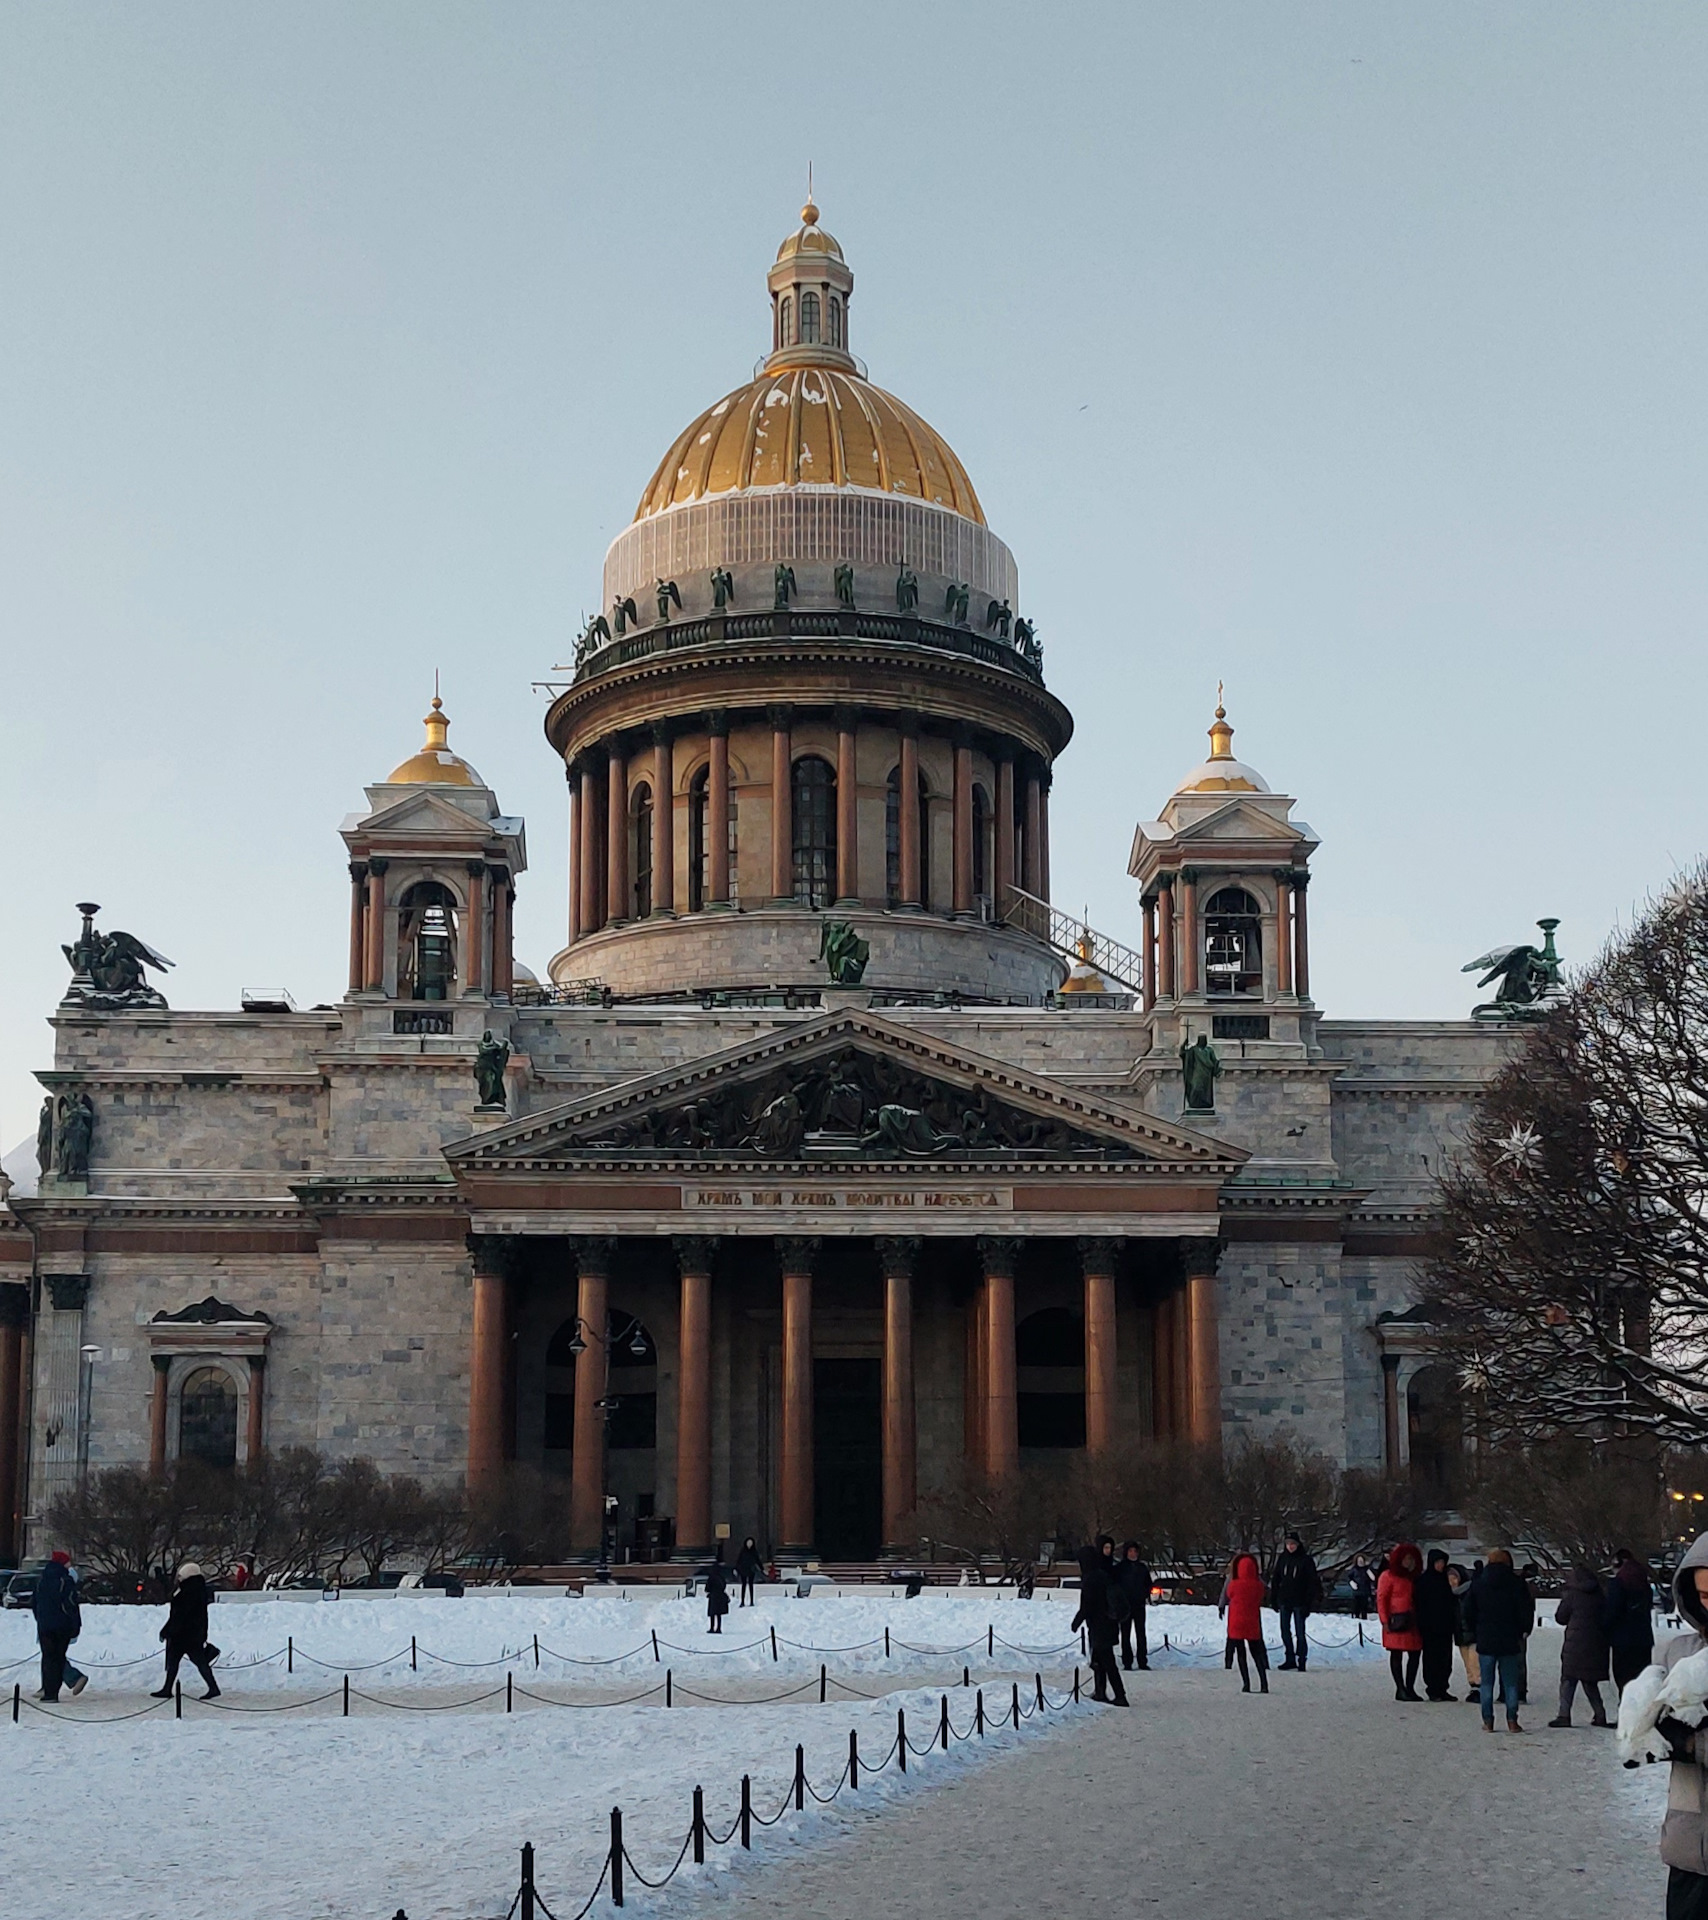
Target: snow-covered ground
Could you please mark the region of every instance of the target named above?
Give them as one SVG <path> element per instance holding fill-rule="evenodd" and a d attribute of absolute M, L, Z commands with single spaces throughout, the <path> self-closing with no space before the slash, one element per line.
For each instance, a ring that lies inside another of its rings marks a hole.
<path fill-rule="evenodd" d="M 573 1916 L 599 1875 L 613 1804 L 623 1807 L 628 1851 L 649 1879 L 669 1867 L 688 1828 L 693 1786 L 705 1786 L 708 1819 L 721 1833 L 737 1815 L 741 1774 L 752 1775 L 755 1810 L 768 1816 L 785 1800 L 800 1742 L 810 1780 L 827 1791 L 846 1763 L 851 1729 L 868 1764 L 891 1746 L 902 1707 L 915 1743 L 933 1732 L 946 1688 L 957 1731 L 972 1727 L 975 1695 L 958 1684 L 963 1664 L 994 1714 L 1008 1711 L 1012 1679 L 1042 1669 L 1053 1700 L 1066 1695 L 1079 1651 L 1062 1601 L 1022 1602 L 973 1590 L 946 1595 L 774 1598 L 729 1615 L 722 1641 L 706 1634 L 703 1603 L 672 1597 L 377 1599 L 220 1605 L 213 1616 L 226 1702 L 218 1709 L 188 1699 L 182 1722 L 146 1697 L 158 1674 L 160 1609 L 89 1607 L 75 1656 L 92 1685 L 55 1720 L 27 1705 L 35 1680 L 30 1616 L 0 1615 L 0 1685 L 25 1687 L 21 1723 L 0 1722 L 0 1842 L 10 1909 L 43 1920 L 105 1912 L 137 1920 L 226 1920 L 237 1911 L 279 1920 L 385 1920 L 402 1907 L 412 1920 L 469 1920 L 506 1911 L 523 1841 L 537 1846 L 539 1888 L 559 1916 Z M 1005 1747 L 1048 1738 L 1076 1716 L 1070 1706 L 999 1732 L 861 1779 L 858 1806 L 917 1791 Z M 1220 1667 L 1220 1627 L 1206 1609 L 1153 1609 L 1153 1662 Z M 794 1814 L 755 1834 L 755 1860 L 809 1843 L 846 1822 L 848 1794 L 833 1809 Z M 715 1848 L 658 1900 L 674 1907 L 743 1862 L 736 1846 Z M 659 1686 L 667 1669 L 681 1688 L 748 1704 L 666 1708 L 660 1696 L 598 1707 L 597 1699 Z M 1345 1619 L 1324 1618 L 1319 1664 L 1380 1659 Z M 501 1692 L 506 1671 L 557 1708 L 519 1698 L 507 1716 Z M 338 1698 L 297 1706 L 340 1688 L 349 1667 L 358 1708 L 345 1720 Z M 418 1713 L 363 1707 L 362 1694 L 436 1710 Z M 761 1705 L 750 1696 L 805 1684 L 793 1700 Z M 816 1700 L 819 1664 L 832 1676 L 827 1705 Z M 631 1883 L 630 1908 L 650 1898 Z"/>

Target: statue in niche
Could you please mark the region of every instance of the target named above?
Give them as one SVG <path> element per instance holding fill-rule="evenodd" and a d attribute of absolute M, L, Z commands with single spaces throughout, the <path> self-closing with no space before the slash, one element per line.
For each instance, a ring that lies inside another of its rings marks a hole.
<path fill-rule="evenodd" d="M 852 612 L 855 606 L 855 574 L 852 564 L 844 562 L 835 566 L 833 578 L 835 596 L 839 607 Z"/>
<path fill-rule="evenodd" d="M 910 615 L 916 612 L 918 603 L 919 585 L 917 574 L 904 563 L 899 566 L 895 589 L 897 609 L 902 615 Z"/>
<path fill-rule="evenodd" d="M 752 1144 L 760 1153 L 773 1158 L 789 1158 L 798 1153 L 805 1135 L 805 1118 L 799 1101 L 792 1092 L 785 1092 L 772 1099 L 761 1111 L 753 1129 Z"/>
<path fill-rule="evenodd" d="M 506 1108 L 505 1074 L 511 1050 L 507 1042 L 488 1029 L 484 1032 L 475 1054 L 474 1071 L 481 1107 Z"/>
<path fill-rule="evenodd" d="M 61 1179 L 82 1180 L 87 1178 L 95 1124 L 95 1112 L 91 1096 L 86 1093 L 76 1095 L 67 1093 L 60 1098 L 58 1111 L 56 1171 Z"/>
<path fill-rule="evenodd" d="M 778 562 L 774 568 L 774 607 L 777 611 L 786 609 L 797 590 L 796 578 L 793 568 L 784 562 Z"/>
<path fill-rule="evenodd" d="M 123 931 L 101 934 L 92 923 L 99 906 L 87 902 L 77 905 L 84 922 L 78 940 L 61 948 L 74 974 L 64 999 L 100 1010 L 118 1010 L 136 1007 L 165 1008 L 166 1000 L 146 979 L 145 968 L 169 969 L 174 963 L 133 935 Z"/>
<path fill-rule="evenodd" d="M 619 596 L 614 600 L 612 610 L 612 622 L 616 637 L 623 637 L 630 625 L 639 626 L 638 612 L 635 601 L 632 596 Z"/>
<path fill-rule="evenodd" d="M 1560 921 L 1555 917 L 1536 922 L 1545 937 L 1542 948 L 1523 943 L 1496 948 L 1463 967 L 1464 972 L 1487 970 L 1477 984 L 1480 990 L 1499 980 L 1494 999 L 1473 1008 L 1472 1018 L 1482 1020 L 1533 1021 L 1543 1019 L 1562 993 L 1561 963 L 1554 944 L 1554 933 Z"/>
<path fill-rule="evenodd" d="M 1215 1082 L 1222 1070 L 1218 1055 L 1208 1038 L 1202 1035 L 1194 1042 L 1183 1042 L 1180 1050 L 1186 1111 L 1214 1112 L 1215 1102 Z"/>
<path fill-rule="evenodd" d="M 667 581 L 659 577 L 655 582 L 655 589 L 659 622 L 668 621 L 670 607 L 673 603 L 678 611 L 682 610 L 682 602 L 677 583 L 673 580 Z"/>
<path fill-rule="evenodd" d="M 945 618 L 954 624 L 965 625 L 969 619 L 970 589 L 965 583 L 951 583 L 947 589 L 945 599 Z"/>
<path fill-rule="evenodd" d="M 822 926 L 819 959 L 826 963 L 832 983 L 837 986 L 851 987 L 860 985 L 869 957 L 869 944 L 857 934 L 849 922 L 827 919 Z"/>
<path fill-rule="evenodd" d="M 44 1097 L 38 1120 L 36 1151 L 39 1175 L 47 1176 L 54 1170 L 54 1097 L 50 1094 Z"/>
<path fill-rule="evenodd" d="M 713 604 L 716 611 L 725 611 L 734 601 L 734 580 L 729 570 L 721 566 L 711 571 L 709 580 L 713 596 Z"/>
<path fill-rule="evenodd" d="M 1009 601 L 1005 598 L 999 601 L 993 599 L 989 604 L 985 621 L 986 630 L 993 630 L 1004 640 L 1008 639 L 1013 615 Z"/>

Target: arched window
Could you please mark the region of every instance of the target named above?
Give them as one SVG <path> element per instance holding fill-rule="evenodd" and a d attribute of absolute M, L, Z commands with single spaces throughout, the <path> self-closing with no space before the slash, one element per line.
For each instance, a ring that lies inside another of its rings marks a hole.
<path fill-rule="evenodd" d="M 457 975 L 456 934 L 456 900 L 447 888 L 438 882 L 420 882 L 408 888 L 399 901 L 398 926 L 398 997 L 422 1001 L 441 1001 L 452 997 Z"/>
<path fill-rule="evenodd" d="M 890 769 L 886 784 L 885 843 L 886 857 L 886 902 L 893 908 L 901 902 L 900 843 L 900 765 Z M 918 779 L 918 833 L 920 852 L 920 903 L 930 905 L 929 867 L 929 804 L 925 778 L 922 772 Z"/>
<path fill-rule="evenodd" d="M 843 332 L 843 310 L 841 300 L 833 294 L 828 301 L 828 325 L 829 335 L 828 344 L 834 348 L 840 348 L 844 345 Z"/>
<path fill-rule="evenodd" d="M 820 337 L 820 300 L 816 293 L 808 291 L 802 293 L 800 299 L 800 340 L 802 344 L 813 344 L 818 342 Z"/>
<path fill-rule="evenodd" d="M 972 793 L 972 820 L 973 892 L 975 897 L 988 899 L 991 893 L 992 848 L 991 841 L 992 810 L 988 794 L 981 784 L 975 784 Z"/>
<path fill-rule="evenodd" d="M 1204 960 L 1206 993 L 1211 996 L 1260 995 L 1263 987 L 1260 903 L 1244 889 L 1232 887 L 1219 890 L 1208 900 L 1204 912 Z"/>
<path fill-rule="evenodd" d="M 835 896 L 837 852 L 836 831 L 836 775 L 830 764 L 818 756 L 807 756 L 795 761 L 792 772 L 793 868 L 793 892 L 797 902 L 816 909 L 828 906 Z"/>
<path fill-rule="evenodd" d="M 1029 1315 L 1016 1325 L 1015 1345 L 1019 1446 L 1056 1449 L 1084 1447 L 1086 1436 L 1084 1351 L 1084 1325 L 1080 1315 L 1066 1308 L 1047 1308 Z"/>
<path fill-rule="evenodd" d="M 709 818 L 709 768 L 703 767 L 692 778 L 689 795 L 689 911 L 703 911 L 711 897 Z M 737 801 L 733 784 L 729 790 L 727 827 L 729 898 L 732 903 L 738 898 L 737 845 Z"/>
<path fill-rule="evenodd" d="M 779 301 L 778 343 L 779 348 L 786 347 L 792 344 L 793 301 L 791 296 L 785 294 Z"/>
<path fill-rule="evenodd" d="M 642 781 L 630 793 L 631 830 L 631 860 L 633 915 L 637 920 L 651 914 L 653 895 L 652 843 L 653 839 L 653 799 L 650 785 Z"/>
<path fill-rule="evenodd" d="M 238 1397 L 236 1384 L 223 1367 L 200 1367 L 183 1381 L 180 1399 L 179 1457 L 196 1459 L 214 1467 L 232 1467 L 236 1465 Z"/>

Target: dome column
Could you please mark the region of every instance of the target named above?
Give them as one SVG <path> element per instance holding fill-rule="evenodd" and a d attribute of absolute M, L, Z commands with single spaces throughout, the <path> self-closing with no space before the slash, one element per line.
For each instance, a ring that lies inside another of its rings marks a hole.
<path fill-rule="evenodd" d="M 995 917 L 1000 922 L 1004 919 L 1015 880 L 1016 801 L 1014 757 L 1005 746 L 1000 755 L 997 766 L 996 825 L 995 840 L 994 905 Z"/>
<path fill-rule="evenodd" d="M 588 760 L 583 760 L 579 775 L 579 804 L 577 810 L 577 828 L 579 843 L 578 872 L 580 895 L 579 931 L 583 936 L 597 931 L 604 919 L 600 883 L 599 783 L 596 771 Z"/>
<path fill-rule="evenodd" d="M 349 869 L 352 886 L 349 950 L 349 992 L 359 992 L 365 984 L 365 909 L 367 865 L 362 862 L 351 862 Z"/>
<path fill-rule="evenodd" d="M 513 947 L 512 924 L 514 896 L 512 877 L 506 869 L 496 867 L 491 870 L 492 902 L 492 973 L 490 991 L 493 997 L 507 1000 L 511 997 L 513 985 Z"/>
<path fill-rule="evenodd" d="M 1047 902 L 1051 899 L 1049 797 L 1052 782 L 1051 771 L 1046 767 L 1040 781 L 1039 820 L 1039 859 L 1040 897 Z"/>
<path fill-rule="evenodd" d="M 674 917 L 674 813 L 672 731 L 667 724 L 659 723 L 653 729 L 655 763 L 652 826 L 652 913 L 654 917 Z"/>
<path fill-rule="evenodd" d="M 788 707 L 773 707 L 768 714 L 772 729 L 771 806 L 771 895 L 773 904 L 792 904 L 794 897 L 793 869 L 791 712 Z"/>
<path fill-rule="evenodd" d="M 1201 959 L 1197 902 L 1197 870 L 1185 867 L 1181 872 L 1181 993 L 1188 998 L 1200 992 Z"/>
<path fill-rule="evenodd" d="M 1279 870 L 1272 874 L 1277 891 L 1276 934 L 1276 988 L 1278 995 L 1285 996 L 1294 991 L 1293 960 L 1292 878 L 1290 870 Z"/>
<path fill-rule="evenodd" d="M 1301 870 L 1292 875 L 1292 886 L 1294 898 L 1294 977 L 1296 994 L 1300 1000 L 1308 1000 L 1310 995 L 1308 959 L 1307 894 L 1308 873 Z"/>
<path fill-rule="evenodd" d="M 581 894 L 581 811 L 579 774 L 573 766 L 566 764 L 566 780 L 568 785 L 569 867 L 567 944 L 572 945 L 580 938 L 582 905 Z"/>
<path fill-rule="evenodd" d="M 1157 875 L 1157 901 L 1158 997 L 1171 1001 L 1176 997 L 1176 939 L 1172 873 L 1161 873 Z"/>
<path fill-rule="evenodd" d="M 473 996 L 485 992 L 486 900 L 486 867 L 483 861 L 472 860 L 467 863 L 468 887 L 468 909 L 466 914 L 463 962 L 464 991 Z M 496 901 L 494 901 L 494 915 L 496 920 Z"/>
<path fill-rule="evenodd" d="M 606 816 L 606 924 L 620 923 L 629 919 L 628 831 L 628 780 L 626 752 L 621 742 L 613 741 L 608 748 Z"/>
<path fill-rule="evenodd" d="M 1035 897 L 1043 897 L 1043 880 L 1041 854 L 1043 831 L 1043 805 L 1041 776 L 1036 770 L 1028 773 L 1025 785 L 1025 813 L 1021 887 Z"/>
<path fill-rule="evenodd" d="M 837 734 L 837 907 L 856 907 L 860 904 L 859 879 L 857 747 L 857 716 L 853 710 L 838 708 L 834 716 Z"/>
<path fill-rule="evenodd" d="M 727 713 L 720 710 L 708 715 L 709 740 L 707 846 L 708 858 L 709 906 L 728 908 L 730 896 L 729 832 L 729 725 Z"/>
<path fill-rule="evenodd" d="M 385 952 L 386 892 L 384 878 L 388 863 L 382 858 L 371 858 L 368 863 L 368 907 L 365 940 L 365 986 L 368 991 L 383 991 L 385 984 Z"/>
<path fill-rule="evenodd" d="M 974 850 L 973 845 L 972 754 L 970 734 L 963 728 L 956 728 L 953 741 L 952 911 L 958 916 L 970 916 L 973 911 Z"/>
<path fill-rule="evenodd" d="M 899 903 L 902 907 L 917 910 L 922 907 L 918 740 L 916 724 L 909 715 L 901 730 L 898 775 Z"/>
<path fill-rule="evenodd" d="M 1141 901 L 1143 919 L 1142 948 L 1142 989 L 1143 1011 L 1148 1012 L 1154 1007 L 1157 997 L 1157 895 L 1148 892 Z"/>

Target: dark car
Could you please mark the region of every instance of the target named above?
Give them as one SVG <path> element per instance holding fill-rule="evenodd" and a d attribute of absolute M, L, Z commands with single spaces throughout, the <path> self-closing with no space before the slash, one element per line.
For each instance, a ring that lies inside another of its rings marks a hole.
<path fill-rule="evenodd" d="M 24 1609 L 30 1607 L 40 1575 L 42 1563 L 38 1562 L 31 1566 L 11 1574 L 0 1596 L 0 1605 L 7 1609 Z"/>

